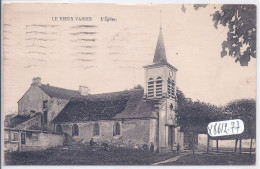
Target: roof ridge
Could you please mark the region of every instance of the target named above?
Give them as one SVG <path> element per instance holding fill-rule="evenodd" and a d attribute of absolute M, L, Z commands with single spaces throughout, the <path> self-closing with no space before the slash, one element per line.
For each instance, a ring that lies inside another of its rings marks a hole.
<path fill-rule="evenodd" d="M 110 94 L 115 93 L 117 93 L 129 91 L 140 90 L 144 90 L 142 89 L 129 89 L 125 90 L 117 91 L 111 92 L 107 92 L 105 93 L 93 94 L 96 95 L 108 94 L 112 93 Z"/>
<path fill-rule="evenodd" d="M 66 90 L 70 90 L 73 91 L 78 92 L 78 90 L 69 89 L 60 87 L 53 86 L 46 84 L 40 84 L 42 85 L 38 87 L 45 86 L 52 87 Z"/>
<path fill-rule="evenodd" d="M 130 89 L 128 90 L 117 91 L 111 92 L 102 93 L 94 94 L 90 94 L 86 96 L 82 96 L 76 97 L 74 96 L 70 98 L 72 99 L 84 99 L 85 98 L 86 99 L 90 96 L 97 96 L 106 95 L 120 93 L 126 92 L 130 92 L 143 90 L 145 89 Z"/>
<path fill-rule="evenodd" d="M 55 98 L 65 99 L 69 100 L 72 96 L 79 97 L 77 96 L 81 96 L 80 92 L 76 90 L 67 89 L 59 87 L 53 86 L 43 84 L 38 86 L 41 90 L 51 97 L 57 97 Z"/>

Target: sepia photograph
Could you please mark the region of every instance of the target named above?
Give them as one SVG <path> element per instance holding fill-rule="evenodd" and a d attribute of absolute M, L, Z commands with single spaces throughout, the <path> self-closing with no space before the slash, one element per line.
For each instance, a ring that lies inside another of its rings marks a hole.
<path fill-rule="evenodd" d="M 2 166 L 9 166 L 104 166 L 244 166 L 256 167 L 256 97 L 257 93 L 256 22 L 257 4 L 230 4 L 132 3 L 72 3 L 2 2 L 2 42 L 2 126 Z"/>

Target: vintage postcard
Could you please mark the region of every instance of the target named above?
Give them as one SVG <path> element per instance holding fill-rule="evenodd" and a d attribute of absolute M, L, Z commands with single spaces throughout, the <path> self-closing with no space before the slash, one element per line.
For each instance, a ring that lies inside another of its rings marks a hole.
<path fill-rule="evenodd" d="M 199 165 L 246 166 L 257 167 L 256 154 L 256 73 L 257 64 L 256 57 L 256 4 L 162 4 L 144 3 L 140 4 L 90 3 L 29 3 L 5 2 L 3 6 L 3 54 L 2 58 L 3 112 L 3 141 L 2 150 L 4 166 L 21 166 L 55 165 L 64 166 L 111 165 L 182 166 Z"/>

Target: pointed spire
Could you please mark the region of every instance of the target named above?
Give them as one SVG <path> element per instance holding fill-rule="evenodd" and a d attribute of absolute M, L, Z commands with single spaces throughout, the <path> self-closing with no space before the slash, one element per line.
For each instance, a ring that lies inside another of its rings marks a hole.
<path fill-rule="evenodd" d="M 158 38 L 156 47 L 154 56 L 153 63 L 167 63 L 167 60 L 165 50 L 163 38 L 162 31 L 162 29 L 160 25 L 160 31 L 159 36 Z"/>

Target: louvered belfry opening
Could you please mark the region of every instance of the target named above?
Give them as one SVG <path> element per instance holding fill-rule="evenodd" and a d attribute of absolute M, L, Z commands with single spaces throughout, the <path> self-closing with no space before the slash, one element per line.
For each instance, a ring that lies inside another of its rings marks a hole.
<path fill-rule="evenodd" d="M 167 82 L 167 86 L 168 90 L 167 88 L 168 93 L 168 97 L 173 98 L 175 98 L 175 84 L 174 80 L 171 80 L 171 78 L 168 78 Z"/>
<path fill-rule="evenodd" d="M 163 81 L 161 77 L 158 77 L 156 80 L 156 97 L 162 97 L 162 81 Z"/>
<path fill-rule="evenodd" d="M 154 79 L 152 78 L 151 77 L 148 81 L 148 98 L 150 98 L 154 97 Z"/>
<path fill-rule="evenodd" d="M 171 97 L 174 98 L 175 96 L 175 83 L 173 79 L 172 82 L 172 90 Z"/>

